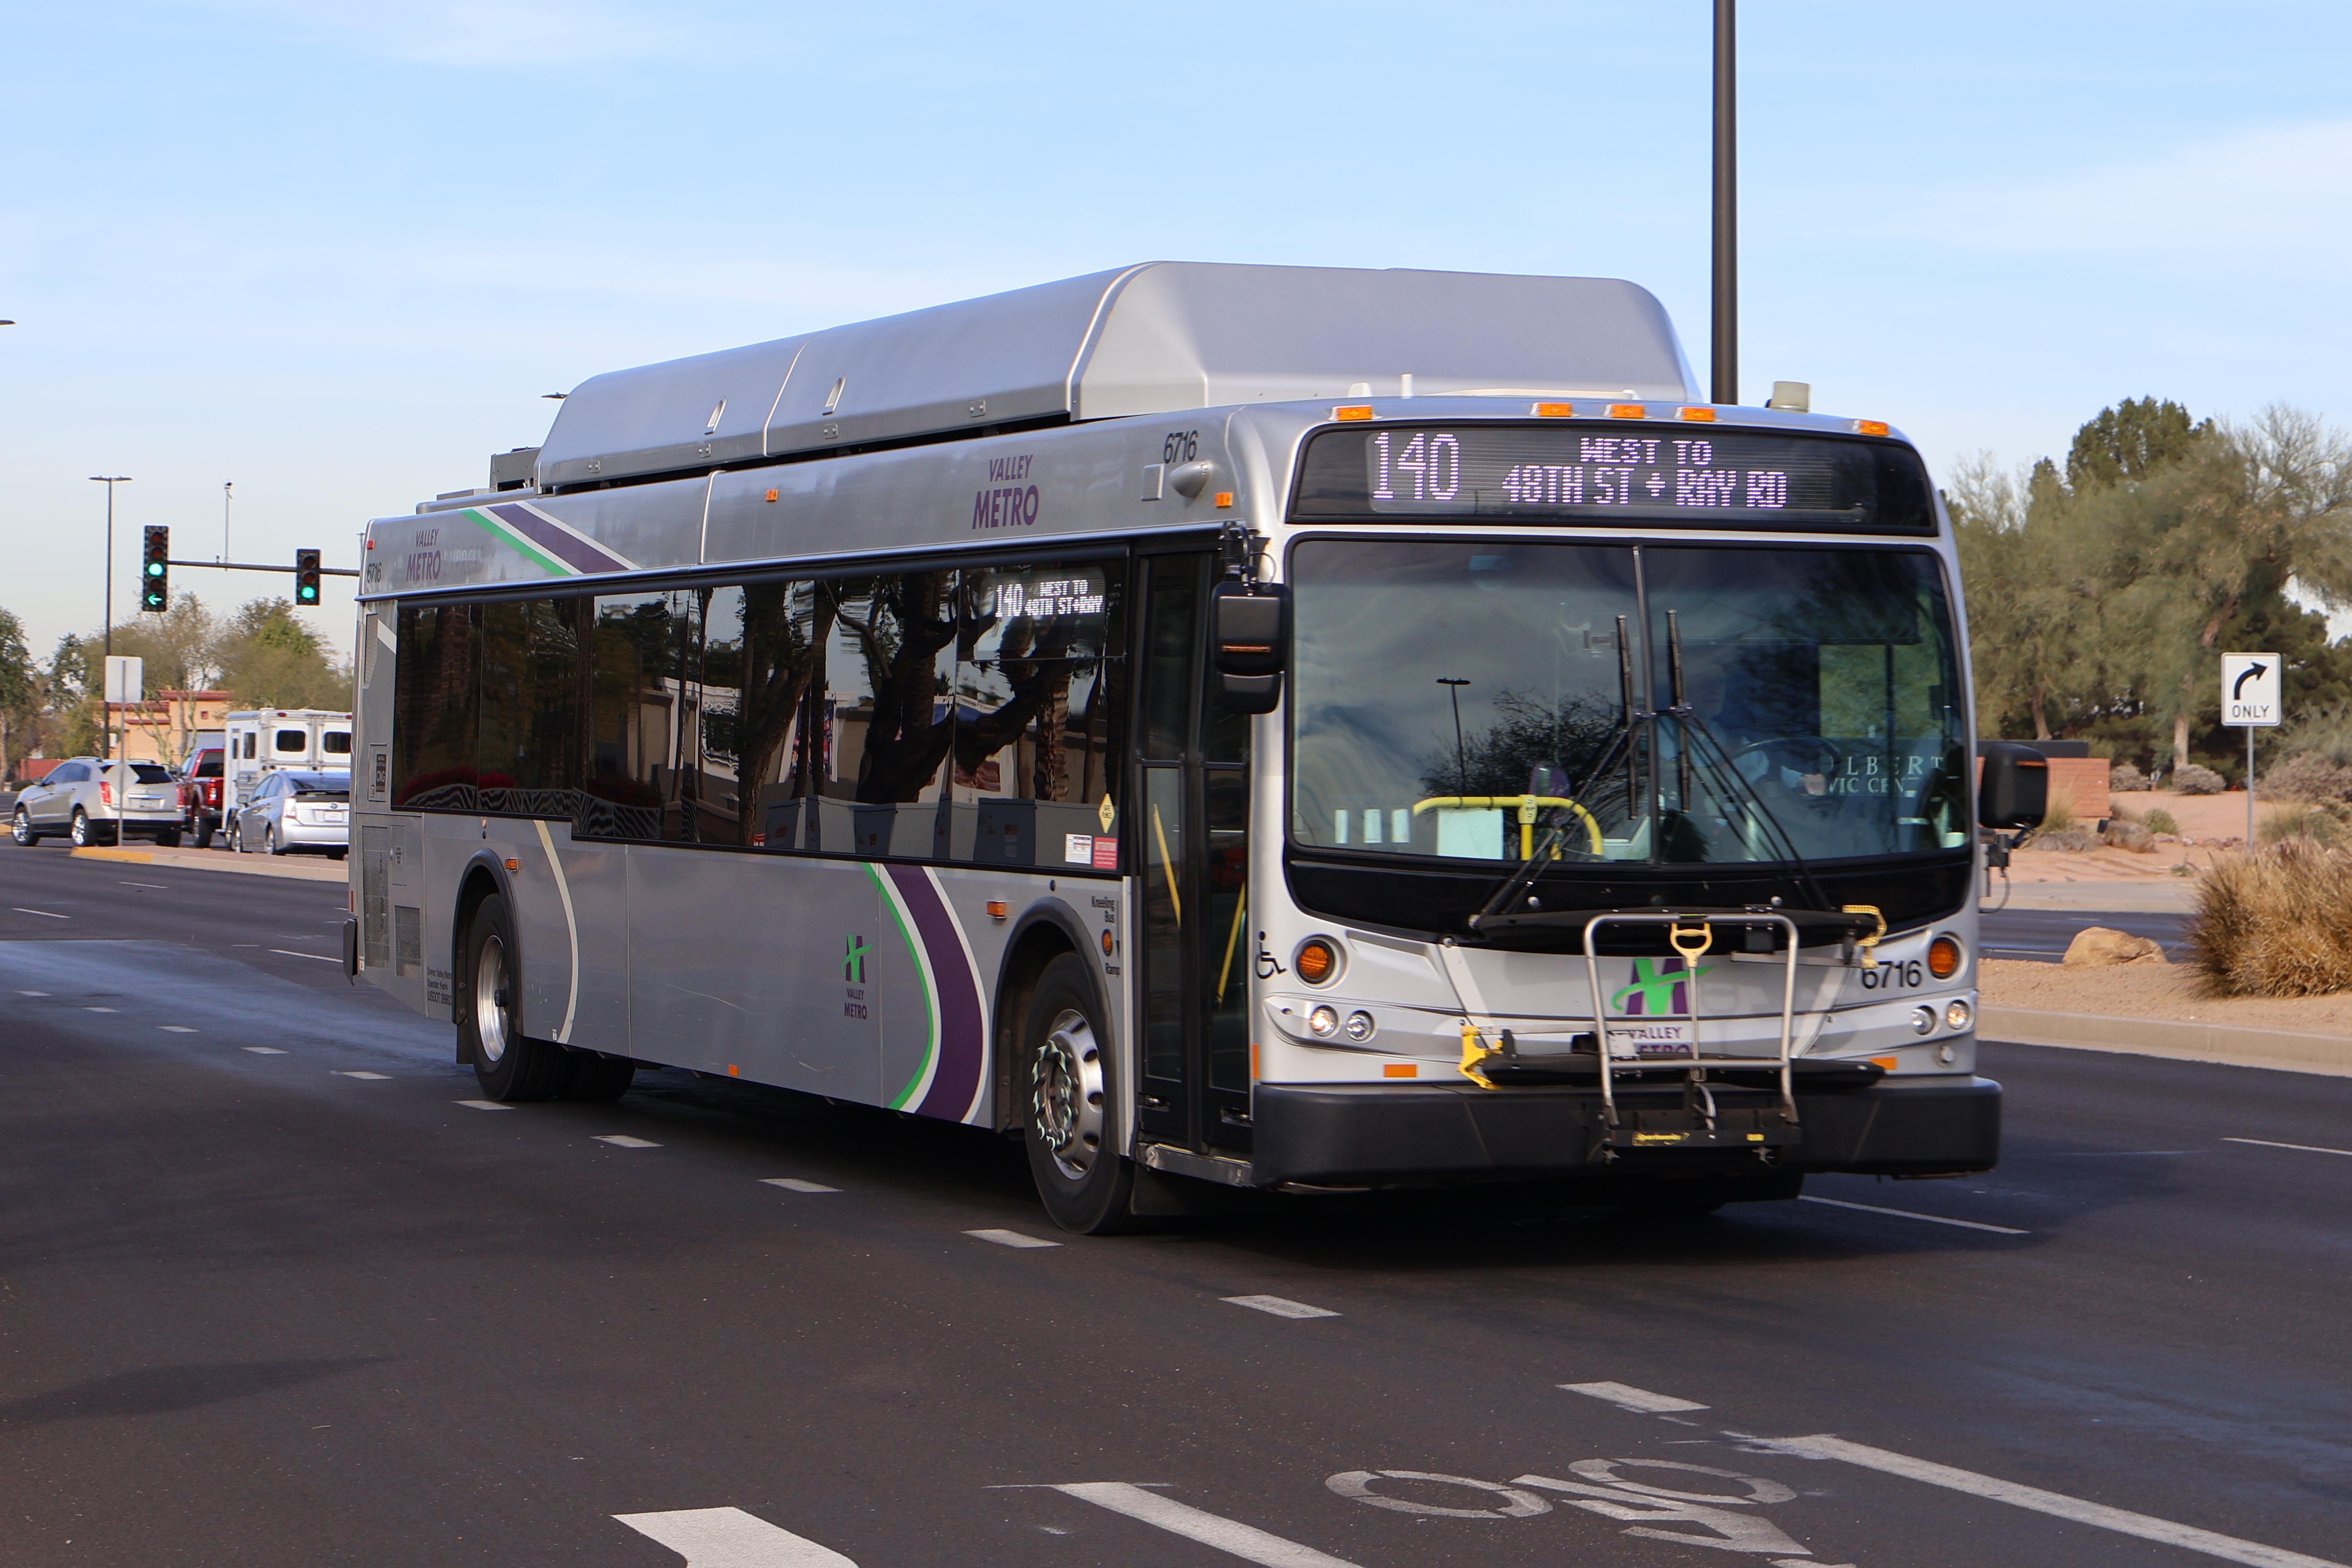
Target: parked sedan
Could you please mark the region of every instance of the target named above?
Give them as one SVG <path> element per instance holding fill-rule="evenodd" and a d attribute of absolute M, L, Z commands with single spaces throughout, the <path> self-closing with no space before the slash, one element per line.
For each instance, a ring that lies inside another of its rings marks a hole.
<path fill-rule="evenodd" d="M 77 847 L 142 837 L 166 846 L 178 844 L 182 819 L 176 783 L 168 769 L 153 763 L 108 763 L 92 756 L 65 760 L 20 795 L 10 816 L 12 837 L 18 845 L 31 846 L 45 837 L 65 835 Z"/>
<path fill-rule="evenodd" d="M 299 849 L 320 849 L 341 858 L 347 850 L 350 774 L 347 771 L 324 772 L 278 770 L 267 774 L 230 820 L 230 849 L 240 854 L 255 850 L 278 856 Z"/>

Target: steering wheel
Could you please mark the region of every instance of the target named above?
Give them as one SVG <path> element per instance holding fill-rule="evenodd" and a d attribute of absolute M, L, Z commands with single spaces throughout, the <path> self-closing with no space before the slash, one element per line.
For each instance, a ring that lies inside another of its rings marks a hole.
<path fill-rule="evenodd" d="M 1801 784 L 1790 787 L 1791 793 L 1815 797 L 1828 794 L 1828 783 L 1839 773 L 1840 758 L 1834 748 L 1820 737 L 1770 737 L 1748 742 L 1732 749 L 1727 756 L 1733 765 L 1750 752 L 1762 752 L 1776 767 L 1786 768 L 1805 776 L 1819 776 L 1823 782 L 1823 789 L 1818 792 L 1806 790 Z"/>

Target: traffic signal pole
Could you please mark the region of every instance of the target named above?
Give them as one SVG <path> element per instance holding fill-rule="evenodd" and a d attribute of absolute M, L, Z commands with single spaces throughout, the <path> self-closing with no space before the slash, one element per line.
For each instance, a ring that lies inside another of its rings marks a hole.
<path fill-rule="evenodd" d="M 297 566 L 213 561 L 194 561 L 173 559 L 167 563 L 170 566 L 218 570 L 247 571 L 294 574 L 303 569 Z M 362 574 L 359 570 L 320 566 L 314 568 L 320 575 L 356 578 Z"/>

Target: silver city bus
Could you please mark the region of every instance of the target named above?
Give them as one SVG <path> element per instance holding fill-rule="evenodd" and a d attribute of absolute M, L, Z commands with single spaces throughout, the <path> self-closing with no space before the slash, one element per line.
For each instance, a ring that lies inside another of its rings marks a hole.
<path fill-rule="evenodd" d="M 1656 300 L 1619 280 L 1157 263 L 592 379 L 569 395 L 542 447 L 494 458 L 491 484 L 370 525 L 362 583 L 351 968 L 457 1032 L 458 1058 L 498 1100 L 618 1095 L 642 1063 L 681 1068 L 1019 1134 L 1053 1219 L 1081 1232 L 1275 1192 L 1546 1182 L 1565 1197 L 1685 1210 L 1795 1195 L 1807 1171 L 1944 1175 L 1992 1165 L 2000 1089 L 1974 1073 L 1977 846 L 1965 640 L 1949 529 L 1916 449 L 1881 423 L 1696 403 L 1688 364 Z M 1988 760 L 1988 817 L 2021 825 L 2032 758 Z"/>

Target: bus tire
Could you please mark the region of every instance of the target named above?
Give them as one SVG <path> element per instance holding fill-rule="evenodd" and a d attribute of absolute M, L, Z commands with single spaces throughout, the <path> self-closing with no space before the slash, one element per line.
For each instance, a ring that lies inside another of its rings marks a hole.
<path fill-rule="evenodd" d="M 462 949 L 464 962 L 457 994 L 458 1026 L 465 1055 L 473 1062 L 478 1082 L 487 1098 L 502 1102 L 547 1100 L 562 1093 L 570 1079 L 571 1065 L 560 1046 L 529 1038 L 522 1031 L 520 972 L 510 921 L 502 897 L 491 893 L 474 908 Z"/>
<path fill-rule="evenodd" d="M 1106 1234 L 1128 1228 L 1134 1176 L 1131 1163 L 1112 1146 L 1110 1131 L 1116 1121 L 1116 1068 L 1087 967 L 1078 956 L 1066 952 L 1047 963 L 1032 994 L 1022 1030 L 1017 1087 L 1021 1096 L 1024 1139 L 1034 1179 L 1045 1209 L 1059 1227 L 1080 1234 Z"/>
<path fill-rule="evenodd" d="M 616 1100 L 631 1088 L 637 1064 L 632 1059 L 608 1058 L 590 1052 L 572 1052 L 570 1082 L 563 1098 L 572 1100 L 596 1102 Z"/>

